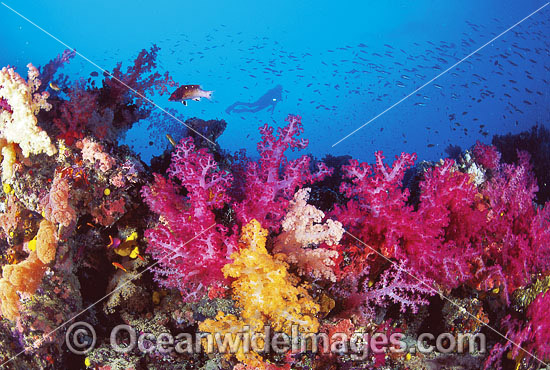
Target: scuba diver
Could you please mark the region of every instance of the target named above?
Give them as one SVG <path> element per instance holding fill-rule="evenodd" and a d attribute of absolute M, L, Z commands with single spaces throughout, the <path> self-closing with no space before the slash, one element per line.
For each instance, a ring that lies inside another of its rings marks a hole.
<path fill-rule="evenodd" d="M 269 106 L 272 114 L 277 103 L 282 100 L 282 89 L 283 89 L 281 85 L 278 85 L 273 88 L 269 90 L 257 100 L 251 103 L 243 102 L 238 101 L 229 106 L 226 110 L 227 113 L 233 113 L 231 112 L 240 113 L 249 112 L 253 113 L 265 109 Z"/>

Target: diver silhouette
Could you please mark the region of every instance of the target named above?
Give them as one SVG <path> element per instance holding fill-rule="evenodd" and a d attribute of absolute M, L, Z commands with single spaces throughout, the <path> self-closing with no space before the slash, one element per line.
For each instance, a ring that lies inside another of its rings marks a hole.
<path fill-rule="evenodd" d="M 269 90 L 257 100 L 251 103 L 238 101 L 229 106 L 226 110 L 227 113 L 235 112 L 236 113 L 240 113 L 249 112 L 254 113 L 269 107 L 272 114 L 277 103 L 282 100 L 282 89 L 283 89 L 281 85 L 278 85 L 273 88 Z"/>

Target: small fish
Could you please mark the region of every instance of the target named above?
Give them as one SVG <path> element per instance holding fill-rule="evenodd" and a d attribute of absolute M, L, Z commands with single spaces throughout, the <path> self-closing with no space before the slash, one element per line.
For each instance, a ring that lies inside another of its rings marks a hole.
<path fill-rule="evenodd" d="M 177 146 L 177 144 L 170 134 L 166 134 L 166 137 L 172 146 L 175 147 Z"/>
<path fill-rule="evenodd" d="M 115 268 L 119 268 L 123 270 L 124 272 L 128 272 L 127 271 L 120 263 L 114 262 L 112 264 Z"/>
<path fill-rule="evenodd" d="M 186 99 L 187 100 L 201 101 L 199 100 L 202 98 L 212 99 L 211 98 L 213 91 L 206 91 L 201 88 L 200 85 L 182 85 L 171 94 L 169 101 L 181 101 L 185 105 L 187 105 Z"/>
<path fill-rule="evenodd" d="M 95 77 L 99 76 L 98 75 L 98 72 L 94 71 L 90 73 L 90 76 Z"/>
<path fill-rule="evenodd" d="M 55 83 L 54 82 L 50 82 L 49 85 L 50 88 L 55 91 L 60 91 L 60 90 L 59 86 Z"/>
<path fill-rule="evenodd" d="M 107 246 L 107 248 L 113 248 L 113 249 L 118 247 L 122 242 L 120 239 L 116 238 L 111 238 L 113 237 L 109 235 L 110 242 Z"/>

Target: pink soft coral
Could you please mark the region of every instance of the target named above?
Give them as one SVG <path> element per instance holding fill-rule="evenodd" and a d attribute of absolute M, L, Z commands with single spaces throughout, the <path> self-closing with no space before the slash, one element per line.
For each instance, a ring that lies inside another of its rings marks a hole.
<path fill-rule="evenodd" d="M 85 161 L 89 162 L 93 165 L 97 164 L 101 172 L 106 172 L 110 170 L 116 163 L 115 159 L 105 152 L 103 145 L 93 141 L 88 138 L 85 138 L 77 142 L 76 146 L 82 150 L 82 156 Z"/>
<path fill-rule="evenodd" d="M 501 156 L 494 148 L 485 146 L 483 151 L 489 158 L 485 164 L 492 168 L 491 177 L 478 188 L 470 175 L 460 172 L 452 160 L 445 160 L 425 172 L 419 187 L 420 192 L 419 201 L 415 208 L 409 204 L 408 189 L 403 190 L 401 182 L 404 170 L 413 163 L 413 156 L 402 154 L 391 168 L 384 166 L 380 152 L 376 154 L 377 160 L 373 171 L 369 165 L 351 161 L 349 166 L 343 166 L 345 177 L 352 180 L 343 184 L 340 189 L 351 199 L 343 206 L 337 206 L 334 214 L 352 234 L 368 246 L 356 248 L 352 239 L 346 247 L 352 262 L 345 267 L 345 272 L 359 274 L 368 263 L 367 258 L 373 251 L 378 251 L 387 257 L 408 260 L 408 265 L 416 276 L 434 280 L 445 290 L 453 289 L 464 283 L 479 289 L 491 289 L 497 286 L 502 288 L 503 297 L 507 302 L 510 293 L 530 281 L 530 276 L 550 269 L 550 205 L 539 209 L 532 203 L 537 189 L 527 154 L 519 153 L 519 165 L 495 164 Z"/>
<path fill-rule="evenodd" d="M 339 283 L 331 288 L 337 298 L 343 299 L 344 308 L 351 313 L 360 313 L 362 319 L 371 319 L 375 317 L 377 307 L 387 307 L 391 304 L 399 304 L 401 312 L 411 311 L 416 314 L 421 306 L 428 304 L 427 297 L 433 295 L 436 291 L 432 287 L 433 281 L 425 278 L 421 280 L 415 277 L 414 272 L 408 267 L 406 261 L 392 264 L 377 277 L 373 276 L 369 265 L 359 274 L 350 274 Z"/>
<path fill-rule="evenodd" d="M 441 164 L 427 171 L 420 185 L 421 192 L 419 209 L 414 215 L 415 224 L 408 231 L 396 254 L 400 258 L 409 259 L 411 265 L 419 274 L 435 280 L 447 289 L 454 288 L 465 282 L 472 280 L 477 275 L 483 277 L 484 265 L 479 261 L 482 249 L 483 227 L 486 222 L 486 212 L 483 207 L 479 207 L 482 198 L 468 174 L 460 172 L 454 165 L 454 161 L 447 159 Z"/>
<path fill-rule="evenodd" d="M 160 268 L 155 269 L 157 280 L 166 287 L 178 287 L 187 300 L 197 299 L 206 294 L 209 286 L 219 286 L 226 282 L 221 270 L 224 265 L 231 262 L 229 255 L 236 250 L 237 240 L 236 233 L 230 234 L 227 228 L 217 223 L 214 210 L 222 208 L 227 200 L 226 190 L 230 185 L 232 176 L 219 169 L 211 154 L 205 149 L 196 150 L 191 137 L 180 142 L 172 156 L 172 162 L 168 170 L 169 180 L 157 174 L 152 185 L 142 188 L 142 195 L 151 209 L 161 216 L 159 224 L 155 228 L 147 230 L 145 234 L 149 242 L 148 252 L 159 262 Z M 175 181 L 181 182 L 181 186 L 175 184 Z"/>
<path fill-rule="evenodd" d="M 258 220 L 262 225 L 272 231 L 279 231 L 280 222 L 284 215 L 289 202 L 293 198 L 295 190 L 306 183 L 311 183 L 321 180 L 332 172 L 322 163 L 318 164 L 318 172 L 312 173 L 310 169 L 310 157 L 304 155 L 294 160 L 288 160 L 285 155 L 286 149 L 299 150 L 306 148 L 309 142 L 305 139 L 295 138 L 303 132 L 301 117 L 289 115 L 286 120 L 289 124 L 282 128 L 278 128 L 276 138 L 273 134 L 274 129 L 266 124 L 259 129 L 263 139 L 258 145 L 258 151 L 260 155 L 260 162 L 248 161 L 241 170 L 244 170 L 244 185 L 240 190 L 244 200 L 234 205 L 240 222 L 245 224 L 254 219 Z"/>

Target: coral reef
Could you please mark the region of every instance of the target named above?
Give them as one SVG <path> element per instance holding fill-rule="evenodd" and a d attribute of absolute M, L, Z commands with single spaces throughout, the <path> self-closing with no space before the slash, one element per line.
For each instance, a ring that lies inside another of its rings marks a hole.
<path fill-rule="evenodd" d="M 178 86 L 167 73 L 157 73 L 158 46 L 141 52 L 124 72 L 121 63 L 97 79 L 71 81 L 57 71 L 75 55 L 68 50 L 39 70 L 30 65 L 27 82 L 12 67 L 0 70 L 0 139 L 3 185 L 0 194 L 0 266 L 0 368 L 185 369 L 351 369 L 498 368 L 533 369 L 550 359 L 548 306 L 550 302 L 550 204 L 546 202 L 547 132 L 540 127 L 520 136 L 494 137 L 495 146 L 479 143 L 464 152 L 451 144 L 446 151 L 452 158 L 416 163 L 416 154 L 402 153 L 389 165 L 381 152 L 375 152 L 373 165 L 346 156 L 318 160 L 307 154 L 290 157 L 289 152 L 308 148 L 300 116 L 289 115 L 282 127 L 261 126 L 257 154 L 228 153 L 216 142 L 228 124 L 224 121 L 189 118 L 184 122 L 193 130 L 174 126 L 152 111 L 150 97 Z M 147 119 L 166 140 L 166 152 L 147 164 L 119 140 L 136 122 Z M 469 354 L 404 352 L 395 349 L 418 348 L 417 337 L 424 332 L 445 335 L 445 343 L 468 343 Z M 83 354 L 67 347 L 68 326 L 80 320 L 96 327 L 95 347 Z M 397 346 L 374 352 L 372 339 L 380 335 L 398 339 Z M 139 343 L 132 343 L 132 331 L 116 338 L 119 352 L 114 349 L 110 332 L 121 325 L 132 328 Z M 487 352 L 464 340 L 460 334 L 486 335 Z M 269 332 L 291 340 L 276 351 L 279 343 Z M 252 335 L 258 349 L 240 340 Z M 59 88 L 46 90 L 55 81 Z"/>

